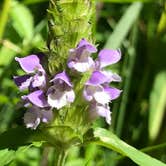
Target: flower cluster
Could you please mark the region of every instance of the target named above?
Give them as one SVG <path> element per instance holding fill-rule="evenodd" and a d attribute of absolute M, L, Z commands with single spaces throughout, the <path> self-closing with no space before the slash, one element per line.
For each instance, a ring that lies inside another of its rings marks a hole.
<path fill-rule="evenodd" d="M 15 76 L 14 81 L 21 91 L 27 89 L 28 89 L 28 94 L 21 97 L 24 101 L 25 105 L 28 109 L 24 115 L 24 122 L 28 128 L 36 129 L 40 122 L 47 123 L 53 119 L 53 109 L 60 109 L 65 106 L 69 105 L 74 102 L 75 98 L 74 86 L 71 82 L 70 78 L 66 71 L 62 71 L 61 73 L 57 73 L 51 78 L 46 72 L 41 63 L 41 57 L 37 55 L 30 55 L 26 57 L 22 58 L 15 57 L 16 61 L 20 64 L 21 68 L 26 72 L 26 75 L 20 76 Z M 92 53 L 96 53 L 97 51 L 96 47 L 84 39 L 82 39 L 79 43 L 77 47 L 69 50 L 69 57 L 67 61 L 67 65 L 71 72 L 69 73 L 75 73 L 79 75 L 82 75 L 87 72 L 91 72 L 91 75 L 84 85 L 82 96 L 77 96 L 81 98 L 83 96 L 89 106 L 90 112 L 95 115 L 104 117 L 107 123 L 111 124 L 111 118 L 110 114 L 109 102 L 110 102 L 120 96 L 121 90 L 114 88 L 109 85 L 112 81 L 119 82 L 121 81 L 121 77 L 118 75 L 109 71 L 104 70 L 104 68 L 119 61 L 121 57 L 120 51 L 114 50 L 109 50 L 105 49 L 100 51 L 97 59 L 93 60 L 91 56 Z"/>

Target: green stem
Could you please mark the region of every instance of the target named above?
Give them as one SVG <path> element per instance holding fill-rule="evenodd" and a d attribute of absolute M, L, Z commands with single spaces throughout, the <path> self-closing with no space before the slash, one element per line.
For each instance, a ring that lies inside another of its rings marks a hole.
<path fill-rule="evenodd" d="M 4 32 L 8 17 L 8 12 L 9 14 L 11 0 L 4 0 L 4 2 L 1 14 L 0 15 L 0 21 L 1 19 L 0 24 L 0 39 L 2 39 Z"/>
<path fill-rule="evenodd" d="M 67 156 L 67 152 L 64 150 L 60 150 L 58 156 L 57 155 L 57 160 L 55 164 L 55 166 L 64 166 L 65 165 L 65 161 Z"/>

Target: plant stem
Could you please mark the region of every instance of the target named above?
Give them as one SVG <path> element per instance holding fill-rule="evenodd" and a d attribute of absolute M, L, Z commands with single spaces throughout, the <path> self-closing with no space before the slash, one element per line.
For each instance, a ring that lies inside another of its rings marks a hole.
<path fill-rule="evenodd" d="M 0 39 L 2 39 L 4 32 L 8 17 L 8 12 L 9 14 L 11 0 L 4 0 L 3 9 L 2 7 L 2 12 L 0 14 L 0 21 L 1 19 L 0 24 Z"/>
<path fill-rule="evenodd" d="M 65 164 L 65 160 L 67 156 L 67 152 L 63 149 L 57 152 L 59 152 L 59 153 L 57 157 L 57 162 L 56 160 L 55 166 L 64 166 Z"/>

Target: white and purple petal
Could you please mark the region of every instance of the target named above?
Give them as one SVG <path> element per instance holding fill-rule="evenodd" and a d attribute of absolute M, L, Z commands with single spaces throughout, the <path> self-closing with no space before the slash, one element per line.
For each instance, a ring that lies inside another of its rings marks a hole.
<path fill-rule="evenodd" d="M 110 109 L 108 104 L 102 105 L 103 104 L 99 104 L 95 102 L 93 103 L 91 103 L 90 108 L 90 113 L 92 113 L 91 117 L 92 115 L 92 117 L 99 116 L 104 117 L 105 118 L 107 123 L 110 124 L 111 124 L 111 114 Z"/>
<path fill-rule="evenodd" d="M 38 71 L 33 77 L 32 84 L 32 88 L 37 88 L 35 87 L 44 88 L 46 85 L 46 75 L 44 71 Z"/>
<path fill-rule="evenodd" d="M 68 67 L 76 71 L 81 72 L 85 72 L 91 69 L 92 68 L 94 68 L 95 64 L 93 60 L 90 56 L 91 53 L 97 52 L 97 51 L 96 47 L 91 44 L 84 39 L 82 39 L 78 45 L 77 48 L 73 49 L 72 48 L 69 52 L 69 56 L 68 63 L 67 62 Z"/>
<path fill-rule="evenodd" d="M 91 69 L 92 68 L 94 68 L 94 62 L 92 58 L 91 57 L 87 57 L 86 60 L 85 58 L 83 62 L 83 60 L 77 61 L 79 62 L 73 61 L 68 62 L 68 67 L 73 69 L 77 71 L 82 73 L 87 71 Z"/>
<path fill-rule="evenodd" d="M 58 79 L 59 81 L 59 83 L 63 83 L 64 82 L 70 87 L 72 87 L 72 85 L 70 81 L 70 79 L 64 70 L 62 73 L 59 73 L 55 75 L 55 77 L 49 82 L 54 82 L 55 84 Z"/>
<path fill-rule="evenodd" d="M 107 123 L 110 124 L 111 124 L 111 113 L 108 105 L 102 106 L 104 105 L 98 105 L 97 107 L 96 105 L 96 110 L 98 115 L 105 118 Z"/>
<path fill-rule="evenodd" d="M 109 103 L 110 99 L 110 96 L 104 89 L 101 85 L 94 86 L 90 85 L 86 85 L 83 92 L 83 97 L 84 95 L 85 100 L 90 101 L 96 101 L 97 103 L 104 104 Z"/>
<path fill-rule="evenodd" d="M 97 92 L 103 92 L 103 90 L 104 90 L 102 86 L 98 85 L 98 86 L 89 85 L 85 85 L 85 87 L 83 91 L 83 95 L 85 99 L 85 100 L 90 101 L 92 101 L 94 98 L 94 94 Z"/>
<path fill-rule="evenodd" d="M 63 90 L 63 88 L 61 88 L 61 85 L 55 84 L 56 85 L 52 86 L 48 89 L 47 96 L 48 96 L 47 99 L 50 106 L 55 108 L 59 109 L 73 102 L 75 98 L 75 96 L 74 91 L 70 88 L 65 89 L 65 85 Z"/>

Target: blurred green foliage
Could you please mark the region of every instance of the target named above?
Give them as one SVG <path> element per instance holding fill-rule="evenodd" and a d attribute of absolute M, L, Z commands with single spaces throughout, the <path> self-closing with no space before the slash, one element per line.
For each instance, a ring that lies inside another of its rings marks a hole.
<path fill-rule="evenodd" d="M 140 0 L 134 4 L 135 0 L 96 0 L 96 28 L 95 37 L 99 48 L 107 47 L 108 48 L 120 48 L 123 56 L 120 64 L 111 66 L 110 69 L 115 71 L 122 75 L 123 81 L 119 86 L 123 91 L 121 98 L 111 105 L 112 111 L 112 126 L 107 126 L 102 119 L 98 119 L 93 125 L 94 127 L 105 127 L 112 131 L 130 145 L 142 150 L 154 157 L 166 163 L 166 146 L 165 142 L 166 138 L 165 116 L 166 104 L 166 23 L 166 7 L 166 2 L 160 0 L 156 1 L 152 0 Z M 25 110 L 21 107 L 20 98 L 21 95 L 13 82 L 12 77 L 19 74 L 21 72 L 14 60 L 14 56 L 24 56 L 33 53 L 40 52 L 45 48 L 47 39 L 47 23 L 46 10 L 48 7 L 48 0 L 1 0 L 0 3 L 0 134 L 10 128 L 14 128 L 18 126 L 23 125 L 22 118 Z M 137 165 L 127 159 L 110 150 L 91 144 L 84 147 L 73 147 L 69 152 L 66 165 L 69 166 L 94 166 L 116 166 L 132 166 Z M 26 148 L 22 147 L 16 153 L 12 150 L 5 149 L 0 151 L 0 165 L 20 166 L 53 165 L 56 158 L 56 150 L 49 147 L 36 148 L 37 145 L 31 145 Z"/>

